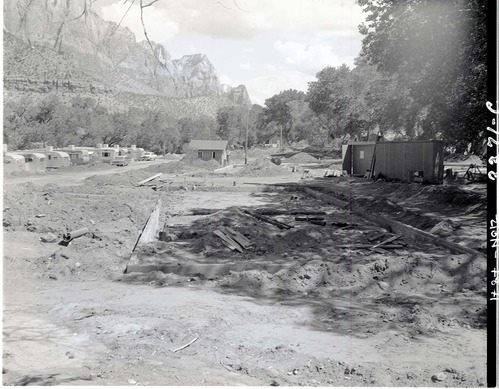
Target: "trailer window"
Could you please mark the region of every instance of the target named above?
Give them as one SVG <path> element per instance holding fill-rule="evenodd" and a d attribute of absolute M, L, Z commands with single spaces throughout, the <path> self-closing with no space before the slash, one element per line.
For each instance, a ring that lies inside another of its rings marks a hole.
<path fill-rule="evenodd" d="M 212 158 L 216 158 L 216 152 L 212 152 Z"/>
<path fill-rule="evenodd" d="M 203 158 L 203 152 L 202 151 L 198 151 L 198 158 Z"/>
<path fill-rule="evenodd" d="M 359 157 L 360 159 L 364 159 L 364 151 L 362 150 L 361 149 Z"/>

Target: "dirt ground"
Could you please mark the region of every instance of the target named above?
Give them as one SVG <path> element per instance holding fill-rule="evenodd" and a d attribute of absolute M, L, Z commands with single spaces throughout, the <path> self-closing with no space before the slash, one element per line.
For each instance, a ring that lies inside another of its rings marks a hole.
<path fill-rule="evenodd" d="M 485 186 L 480 184 L 428 186 L 344 178 L 304 178 L 302 172 L 283 167 L 282 174 L 263 177 L 217 174 L 198 166 L 175 173 L 155 162 L 107 171 L 61 172 L 28 181 L 23 177 L 4 178 L 3 223 L 4 260 L 3 385 L 164 385 L 363 386 L 425 386 L 476 387 L 485 385 L 486 369 L 485 258 L 453 253 L 440 246 L 399 238 L 397 248 L 375 251 L 351 246 L 370 243 L 374 235 L 386 234 L 372 245 L 390 236 L 390 232 L 345 210 L 325 204 L 299 190 L 303 186 L 344 199 L 355 199 L 353 204 L 399 220 L 479 251 L 484 250 Z M 177 265 L 179 271 L 123 274 L 140 231 L 158 199 L 162 199 L 161 226 L 172 241 L 158 241 L 139 249 L 143 263 Z M 212 231 L 223 226 L 235 229 L 252 242 L 252 247 L 240 253 L 229 250 Z M 91 232 L 65 246 L 58 244 L 64 232 L 85 227 Z M 326 226 L 295 219 L 305 211 L 322 215 Z M 284 230 L 248 214 L 244 210 L 294 226 Z M 138 187 L 136 183 L 163 169 L 166 173 L 148 186 Z M 201 271 L 181 271 L 187 264 L 196 266 Z M 229 270 L 208 273 L 222 264 Z"/>

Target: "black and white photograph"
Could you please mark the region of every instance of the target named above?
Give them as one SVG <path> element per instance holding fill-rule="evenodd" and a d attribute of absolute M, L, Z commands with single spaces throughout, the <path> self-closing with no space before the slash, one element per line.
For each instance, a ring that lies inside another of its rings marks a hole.
<path fill-rule="evenodd" d="M 496 387 L 496 333 L 499 284 L 497 213 L 497 130 L 499 99 L 497 92 L 497 3 L 484 0 L 3 0 L 3 128 L 2 277 L 3 293 L 2 384 L 6 386 L 453 387 Z"/>

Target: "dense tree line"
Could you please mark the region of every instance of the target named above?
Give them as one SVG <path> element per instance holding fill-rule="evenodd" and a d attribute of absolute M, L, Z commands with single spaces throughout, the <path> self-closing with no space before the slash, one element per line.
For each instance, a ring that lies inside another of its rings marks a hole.
<path fill-rule="evenodd" d="M 185 118 L 175 119 L 159 111 L 153 111 L 131 108 L 124 112 L 112 112 L 91 98 L 74 97 L 68 104 L 63 104 L 57 95 L 50 94 L 39 101 L 26 100 L 6 103 L 4 107 L 4 143 L 8 144 L 10 149 L 25 149 L 48 146 L 61 147 L 69 145 L 94 146 L 98 143 L 113 145 L 135 145 L 158 153 L 175 152 L 182 152 L 184 145 L 192 139 L 218 139 L 216 119 L 207 116 L 196 119 Z"/>

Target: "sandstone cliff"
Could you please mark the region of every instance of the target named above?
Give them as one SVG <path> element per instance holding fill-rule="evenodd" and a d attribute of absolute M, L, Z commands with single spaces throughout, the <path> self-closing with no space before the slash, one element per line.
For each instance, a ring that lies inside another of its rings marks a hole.
<path fill-rule="evenodd" d="M 208 96 L 225 99 L 228 104 L 249 104 L 249 97 L 245 87 L 241 85 L 236 88 L 222 88 L 213 65 L 204 54 L 187 55 L 177 60 L 173 59 L 165 47 L 153 42 L 137 42 L 134 34 L 128 28 L 118 27 L 116 23 L 103 20 L 91 8 L 92 0 L 4 0 L 4 89 L 14 88 L 18 91 L 28 90 L 32 92 L 63 91 L 67 92 L 84 91 L 91 93 L 115 93 L 120 92 L 177 98 L 190 98 Z"/>

